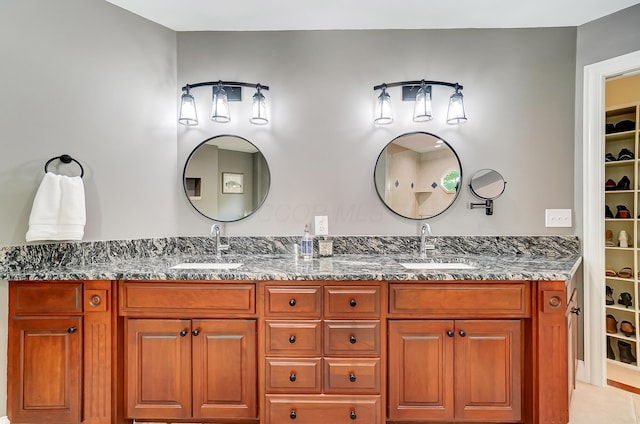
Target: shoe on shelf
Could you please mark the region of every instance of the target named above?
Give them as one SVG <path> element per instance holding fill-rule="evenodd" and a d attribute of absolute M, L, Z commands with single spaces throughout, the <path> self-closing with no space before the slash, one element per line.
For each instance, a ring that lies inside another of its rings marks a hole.
<path fill-rule="evenodd" d="M 613 349 L 611 345 L 611 341 L 609 336 L 607 336 L 607 358 L 615 360 L 616 359 L 615 356 Z"/>
<path fill-rule="evenodd" d="M 615 190 L 629 190 L 630 188 L 630 179 L 625 174 L 618 182 L 615 188 Z"/>
<path fill-rule="evenodd" d="M 605 246 L 608 247 L 614 247 L 615 245 L 614 241 L 613 240 L 613 235 L 612 230 L 606 230 L 605 233 Z"/>
<path fill-rule="evenodd" d="M 617 321 L 613 315 L 609 314 L 606 317 L 606 332 L 611 334 L 615 334 L 618 332 L 617 329 Z"/>
<path fill-rule="evenodd" d="M 620 324 L 620 331 L 626 335 L 624 336 L 630 337 L 635 335 L 635 327 L 631 322 L 627 321 L 622 321 Z"/>
<path fill-rule="evenodd" d="M 627 219 L 631 218 L 631 214 L 628 208 L 624 205 L 617 205 L 616 208 L 617 208 L 617 212 L 615 216 L 615 218 L 620 219 Z"/>
<path fill-rule="evenodd" d="M 619 339 L 618 344 L 620 355 L 620 360 L 624 363 L 630 364 L 636 362 L 636 358 L 633 355 L 630 343 L 625 342 Z"/>
<path fill-rule="evenodd" d="M 606 286 L 606 305 L 613 305 L 614 303 L 613 294 L 613 290 L 610 286 Z"/>
<path fill-rule="evenodd" d="M 631 131 L 635 130 L 635 121 L 631 120 L 622 120 L 615 124 L 615 132 L 622 132 Z"/>
<path fill-rule="evenodd" d="M 619 153 L 617 160 L 619 161 L 626 160 L 631 160 L 635 158 L 633 152 L 626 148 L 623 148 Z"/>
<path fill-rule="evenodd" d="M 617 303 L 623 305 L 627 308 L 632 307 L 632 298 L 631 294 L 627 292 L 622 292 L 624 293 L 621 293 L 618 299 Z M 607 303 L 609 300 L 607 296 L 607 298 Z M 623 323 L 625 322 L 627 321 L 623 321 Z M 621 327 L 622 329 L 622 325 L 621 323 Z"/>
<path fill-rule="evenodd" d="M 605 162 L 611 162 L 619 160 L 614 156 L 614 155 L 610 153 L 606 153 L 605 158 Z"/>
<path fill-rule="evenodd" d="M 625 230 L 621 230 L 618 236 L 619 247 L 627 248 L 630 247 L 631 243 L 631 238 Z"/>
<path fill-rule="evenodd" d="M 605 129 L 605 133 L 608 134 L 614 133 L 615 131 L 615 124 L 611 123 L 606 123 Z"/>
<path fill-rule="evenodd" d="M 619 276 L 617 274 L 610 265 L 606 265 L 605 275 L 608 277 L 615 277 Z M 640 277 L 640 272 L 639 275 Z"/>
<path fill-rule="evenodd" d="M 617 276 L 621 278 L 628 278 L 628 279 L 632 278 L 633 274 L 633 271 L 631 267 L 624 267 L 618 271 Z"/>
<path fill-rule="evenodd" d="M 612 179 L 608 179 L 606 182 L 605 186 L 605 190 L 608 191 L 617 189 L 616 188 L 616 182 Z"/>
<path fill-rule="evenodd" d="M 605 218 L 614 218 L 614 216 L 609 206 L 607 205 L 605 205 Z M 640 219 L 640 216 L 639 217 Z"/>

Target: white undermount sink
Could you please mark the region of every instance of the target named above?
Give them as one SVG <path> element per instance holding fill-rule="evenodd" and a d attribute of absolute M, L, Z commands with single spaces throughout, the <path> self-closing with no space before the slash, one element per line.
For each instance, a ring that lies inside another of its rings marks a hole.
<path fill-rule="evenodd" d="M 218 262 L 210 263 L 206 263 L 180 263 L 169 268 L 172 269 L 196 269 L 200 270 L 205 269 L 215 269 L 213 270 L 222 269 L 234 269 L 238 268 L 244 264 L 240 263 L 216 263 Z"/>
<path fill-rule="evenodd" d="M 465 263 L 459 262 L 411 262 L 409 263 L 401 263 L 399 264 L 408 269 L 429 270 L 452 269 L 475 269 L 475 267 L 471 265 Z"/>

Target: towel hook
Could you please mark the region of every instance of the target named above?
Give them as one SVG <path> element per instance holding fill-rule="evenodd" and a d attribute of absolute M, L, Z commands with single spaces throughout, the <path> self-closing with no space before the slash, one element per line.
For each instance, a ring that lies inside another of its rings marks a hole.
<path fill-rule="evenodd" d="M 72 162 L 73 161 L 74 162 L 80 167 L 81 173 L 80 177 L 82 178 L 84 175 L 84 169 L 82 165 L 78 161 L 67 154 L 64 154 L 57 157 L 52 158 L 47 161 L 44 168 L 45 169 L 45 173 L 48 172 L 48 165 L 53 161 L 57 159 L 58 159 L 63 163 L 68 164 Z"/>

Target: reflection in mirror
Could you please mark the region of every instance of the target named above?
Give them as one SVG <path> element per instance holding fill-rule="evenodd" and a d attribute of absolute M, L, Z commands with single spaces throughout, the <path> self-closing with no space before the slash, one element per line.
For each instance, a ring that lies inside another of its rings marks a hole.
<path fill-rule="evenodd" d="M 398 215 L 412 219 L 426 219 L 440 214 L 450 207 L 459 194 L 462 171 L 460 161 L 456 153 L 447 142 L 435 135 L 424 132 L 414 132 L 399 136 L 386 145 L 378 157 L 374 173 L 374 180 L 377 192 L 380 198 L 387 207 Z"/>
<path fill-rule="evenodd" d="M 198 145 L 191 153 L 186 162 L 183 175 L 184 190 L 190 203 L 198 212 L 210 219 L 223 222 L 237 221 L 250 215 L 260 207 L 266 198 L 270 185 L 270 172 L 266 160 L 260 151 L 249 140 L 236 136 L 224 135 L 210 138 Z"/>
<path fill-rule="evenodd" d="M 482 199 L 496 199 L 505 191 L 506 183 L 501 174 L 494 170 L 488 169 L 483 169 L 474 173 L 470 181 L 470 187 L 473 194 Z"/>

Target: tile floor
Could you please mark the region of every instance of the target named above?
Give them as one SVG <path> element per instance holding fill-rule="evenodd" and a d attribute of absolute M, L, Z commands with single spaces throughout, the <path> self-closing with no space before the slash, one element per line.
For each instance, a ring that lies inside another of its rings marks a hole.
<path fill-rule="evenodd" d="M 570 424 L 640 424 L 640 395 L 628 392 L 623 390 L 608 386 L 604 387 L 599 387 L 577 381 L 575 391 L 572 399 L 570 411 Z"/>

